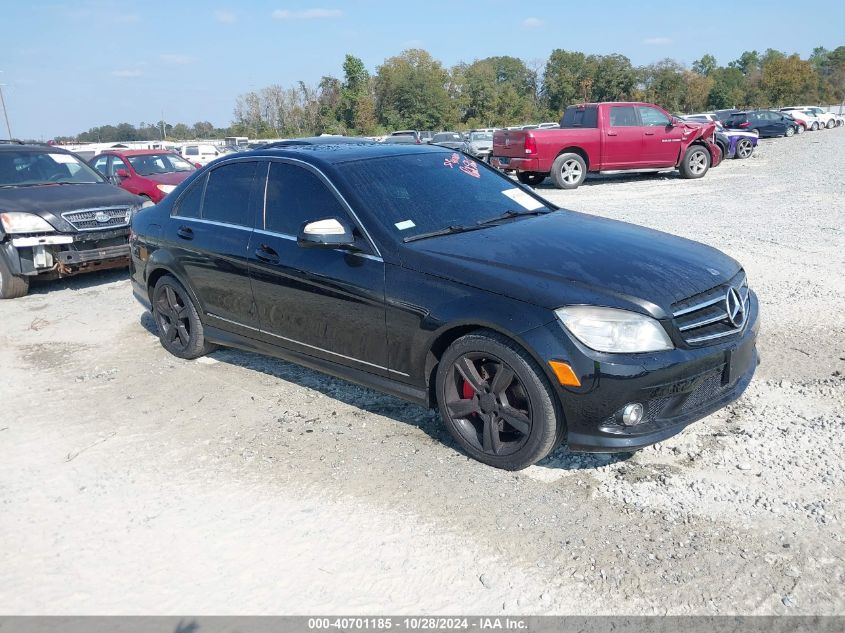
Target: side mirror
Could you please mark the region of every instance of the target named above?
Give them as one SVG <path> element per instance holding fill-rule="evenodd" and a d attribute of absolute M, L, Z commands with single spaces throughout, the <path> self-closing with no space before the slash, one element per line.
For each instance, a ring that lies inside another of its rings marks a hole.
<path fill-rule="evenodd" d="M 346 222 L 336 217 L 329 217 L 306 223 L 301 228 L 297 237 L 297 246 L 308 248 L 344 248 L 350 250 L 357 250 L 355 243 L 355 238 L 352 230 Z"/>
<path fill-rule="evenodd" d="M 115 172 L 117 177 L 122 179 L 129 178 L 129 174 L 126 169 L 119 169 Z"/>

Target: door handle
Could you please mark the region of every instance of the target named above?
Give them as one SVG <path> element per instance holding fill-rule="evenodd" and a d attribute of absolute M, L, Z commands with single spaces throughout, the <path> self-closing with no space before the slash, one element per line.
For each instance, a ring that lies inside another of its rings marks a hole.
<path fill-rule="evenodd" d="M 181 238 L 185 240 L 192 240 L 194 235 L 193 231 L 190 227 L 186 226 L 181 226 L 177 231 L 177 235 Z"/>
<path fill-rule="evenodd" d="M 613 131 L 608 131 L 607 134 L 609 136 L 617 136 L 617 132 Z"/>
<path fill-rule="evenodd" d="M 644 134 L 647 135 L 652 136 L 656 133 L 652 131 L 645 131 Z"/>
<path fill-rule="evenodd" d="M 278 264 L 280 260 L 278 253 L 268 245 L 262 244 L 255 251 L 255 255 L 257 259 L 263 262 L 271 264 Z"/>

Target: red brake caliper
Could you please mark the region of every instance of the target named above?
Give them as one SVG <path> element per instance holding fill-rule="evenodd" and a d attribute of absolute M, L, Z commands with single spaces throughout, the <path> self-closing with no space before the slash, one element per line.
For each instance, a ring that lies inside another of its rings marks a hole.
<path fill-rule="evenodd" d="M 475 395 L 475 391 L 467 381 L 463 381 L 462 394 L 464 399 L 472 399 Z"/>

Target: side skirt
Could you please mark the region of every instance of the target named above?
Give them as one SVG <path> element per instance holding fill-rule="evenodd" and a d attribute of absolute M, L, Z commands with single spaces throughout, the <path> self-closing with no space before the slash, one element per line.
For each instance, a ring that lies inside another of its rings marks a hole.
<path fill-rule="evenodd" d="M 429 395 L 426 389 L 416 387 L 374 374 L 277 346 L 267 344 L 261 341 L 205 325 L 205 338 L 210 342 L 227 347 L 231 347 L 274 357 L 303 366 L 351 382 L 430 408 Z"/>

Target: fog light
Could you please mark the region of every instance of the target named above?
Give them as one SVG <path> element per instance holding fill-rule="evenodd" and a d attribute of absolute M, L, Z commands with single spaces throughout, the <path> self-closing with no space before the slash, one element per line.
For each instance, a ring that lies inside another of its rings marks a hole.
<path fill-rule="evenodd" d="M 643 417 L 644 409 L 642 404 L 638 403 L 633 403 L 625 406 L 622 412 L 622 423 L 627 426 L 632 426 L 640 423 Z"/>

